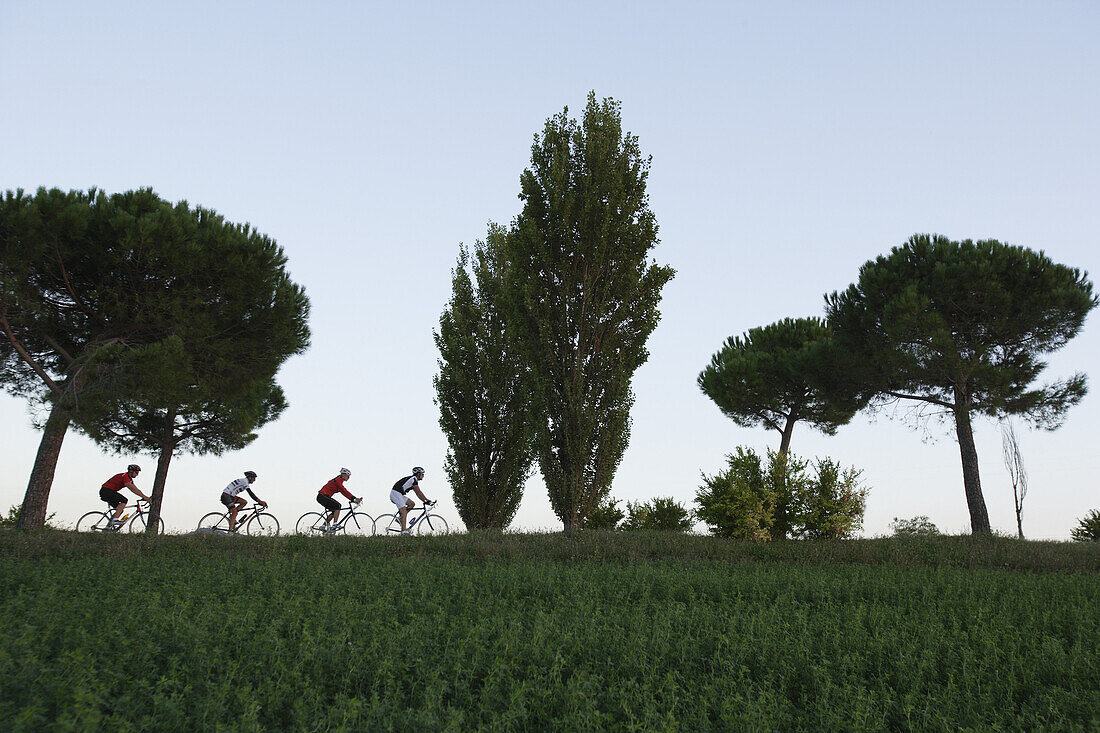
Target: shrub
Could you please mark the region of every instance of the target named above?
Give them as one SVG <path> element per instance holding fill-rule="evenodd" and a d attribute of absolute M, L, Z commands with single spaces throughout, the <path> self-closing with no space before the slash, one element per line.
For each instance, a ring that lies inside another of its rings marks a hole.
<path fill-rule="evenodd" d="M 583 527 L 591 529 L 596 529 L 615 530 L 618 524 L 625 516 L 623 510 L 618 507 L 619 500 L 614 499 L 607 497 L 596 509 L 591 515 L 584 520 Z"/>
<path fill-rule="evenodd" d="M 760 539 L 785 539 L 791 536 L 813 539 L 850 537 L 862 527 L 868 489 L 860 485 L 859 478 L 862 472 L 854 468 L 843 469 L 837 462 L 827 458 L 816 460 L 814 476 L 807 471 L 809 462 L 790 455 L 783 456 L 769 449 L 767 467 L 753 450 L 738 447 L 736 454 L 730 455 L 728 470 L 713 477 L 703 476 L 705 484 L 697 493 L 697 516 L 709 525 L 712 533 L 720 536 Z"/>
<path fill-rule="evenodd" d="M 1088 542 L 1100 542 L 1100 510 L 1092 510 L 1080 520 L 1078 526 L 1071 530 L 1071 536 L 1075 541 Z"/>
<path fill-rule="evenodd" d="M 804 488 L 798 498 L 799 511 L 796 521 L 796 535 L 812 539 L 842 539 L 852 537 L 862 526 L 868 489 L 860 484 L 859 477 L 863 472 L 854 468 L 842 469 L 839 463 L 829 458 L 817 460 L 815 478 L 801 483 Z"/>
<path fill-rule="evenodd" d="M 939 535 L 940 531 L 928 516 L 921 515 L 908 519 L 900 519 L 895 517 L 890 525 L 894 536 L 901 537 L 926 536 L 932 536 Z"/>
<path fill-rule="evenodd" d="M 668 498 L 655 498 L 651 502 L 639 503 L 628 502 L 628 516 L 622 527 L 623 530 L 649 530 L 683 532 L 688 532 L 692 528 L 691 512 L 669 496 Z"/>
<path fill-rule="evenodd" d="M 710 477 L 702 474 L 704 485 L 696 492 L 697 516 L 707 524 L 712 534 L 723 537 L 747 539 L 770 539 L 777 496 L 766 480 L 759 456 L 752 450 L 738 447 L 735 454 L 729 454 L 727 469 Z"/>
<path fill-rule="evenodd" d="M 22 504 L 10 506 L 7 516 L 0 516 L 0 529 L 13 529 L 17 526 Z M 56 528 L 51 523 L 57 514 L 51 513 L 46 518 L 45 527 L 50 528 Z"/>

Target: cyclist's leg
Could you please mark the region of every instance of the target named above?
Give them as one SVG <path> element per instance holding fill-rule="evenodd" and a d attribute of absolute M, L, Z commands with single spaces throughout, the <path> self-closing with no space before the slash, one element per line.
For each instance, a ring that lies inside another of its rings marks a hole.
<path fill-rule="evenodd" d="M 114 514 L 111 518 L 112 523 L 116 523 L 122 515 L 127 503 L 126 498 L 120 492 L 105 488 L 101 488 L 100 493 L 100 498 L 114 508 Z"/>
<path fill-rule="evenodd" d="M 331 497 L 318 493 L 317 500 L 326 510 L 326 520 L 330 526 L 334 526 L 339 516 L 340 505 L 338 501 Z"/>
<path fill-rule="evenodd" d="M 412 499 L 407 499 L 405 506 L 400 508 L 401 518 L 401 531 L 403 532 L 407 530 L 407 517 L 408 513 L 415 505 Z"/>
<path fill-rule="evenodd" d="M 234 499 L 229 508 L 230 518 L 229 516 L 230 532 L 234 531 L 236 527 L 236 519 L 239 511 L 247 505 L 247 501 L 238 495 Z"/>

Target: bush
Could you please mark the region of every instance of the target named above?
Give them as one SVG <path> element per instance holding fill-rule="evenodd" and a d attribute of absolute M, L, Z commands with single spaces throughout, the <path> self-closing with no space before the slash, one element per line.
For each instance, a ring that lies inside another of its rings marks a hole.
<path fill-rule="evenodd" d="M 618 524 L 625 516 L 623 511 L 618 506 L 619 501 L 608 496 L 596 509 L 591 515 L 584 520 L 583 527 L 591 529 L 615 530 Z"/>
<path fill-rule="evenodd" d="M 14 529 L 17 525 L 22 505 L 14 505 L 10 507 L 7 516 L 0 516 L 0 529 Z M 51 528 L 56 528 L 51 523 L 57 514 L 51 513 L 46 518 L 44 527 Z"/>
<path fill-rule="evenodd" d="M 702 475 L 704 484 L 696 493 L 697 515 L 703 522 L 707 523 L 712 534 L 723 537 L 746 539 L 770 539 L 777 496 L 766 480 L 759 456 L 752 450 L 738 447 L 735 454 L 729 454 L 727 469 L 711 477 Z"/>
<path fill-rule="evenodd" d="M 782 456 L 769 449 L 767 468 L 763 466 L 761 459 L 753 450 L 738 447 L 736 454 L 730 455 L 728 470 L 713 477 L 702 476 L 705 484 L 697 493 L 697 516 L 709 525 L 712 533 L 720 536 L 756 539 L 785 539 L 792 536 L 813 539 L 850 537 L 861 528 L 868 490 L 858 482 L 862 471 L 852 468 L 844 469 L 829 457 L 816 461 L 814 476 L 807 471 L 809 462 L 790 455 Z"/>
<path fill-rule="evenodd" d="M 928 516 L 922 515 L 907 519 L 900 519 L 895 517 L 890 525 L 893 535 L 899 537 L 928 536 L 935 536 L 941 534 L 936 525 L 932 522 Z"/>
<path fill-rule="evenodd" d="M 1075 541 L 1088 542 L 1100 542 L 1100 510 L 1092 510 L 1080 520 L 1078 526 L 1071 530 L 1071 536 Z"/>
<path fill-rule="evenodd" d="M 805 488 L 798 500 L 799 511 L 797 517 L 796 535 L 812 539 L 842 539 L 852 537 L 862 526 L 868 490 L 860 484 L 859 479 L 862 472 L 854 468 L 842 469 L 838 463 L 829 458 L 817 460 L 815 479 L 801 483 Z"/>
<path fill-rule="evenodd" d="M 691 512 L 669 496 L 668 498 L 655 498 L 651 502 L 639 503 L 628 502 L 628 516 L 622 527 L 623 530 L 648 530 L 682 532 L 687 532 L 692 528 Z"/>

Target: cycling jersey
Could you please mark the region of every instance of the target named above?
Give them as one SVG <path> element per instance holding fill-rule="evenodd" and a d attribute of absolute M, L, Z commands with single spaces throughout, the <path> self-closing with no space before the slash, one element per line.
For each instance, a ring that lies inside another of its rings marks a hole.
<path fill-rule="evenodd" d="M 342 494 L 351 501 L 355 498 L 344 486 L 344 478 L 339 476 L 325 484 L 319 492 L 322 495 L 332 497 L 338 492 Z"/>
<path fill-rule="evenodd" d="M 238 478 L 225 487 L 222 494 L 227 494 L 232 497 L 236 497 L 242 491 L 247 491 L 250 497 L 255 501 L 260 501 L 250 489 L 250 481 L 246 478 Z"/>
<path fill-rule="evenodd" d="M 410 475 L 397 481 L 392 488 L 393 491 L 396 491 L 404 495 L 414 488 L 418 486 L 418 481 L 415 475 Z"/>
<path fill-rule="evenodd" d="M 113 491 L 117 491 L 125 486 L 130 481 L 129 472 L 123 472 L 112 477 L 105 481 L 102 487 Z"/>

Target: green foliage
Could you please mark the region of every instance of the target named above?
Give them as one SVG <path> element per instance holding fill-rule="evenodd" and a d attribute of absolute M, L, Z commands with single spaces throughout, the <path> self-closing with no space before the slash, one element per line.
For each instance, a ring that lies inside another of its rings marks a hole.
<path fill-rule="evenodd" d="M 1088 312 L 1098 304 L 1085 272 L 1052 262 L 1045 254 L 991 240 L 953 242 L 942 236 L 915 235 L 904 245 L 861 266 L 858 282 L 827 297 L 828 320 L 839 347 L 855 357 L 849 379 L 868 397 L 879 401 L 911 398 L 952 414 L 961 448 L 964 483 L 974 533 L 989 533 L 990 525 L 981 489 L 970 415 L 981 414 L 999 418 L 1017 414 L 1040 428 L 1057 428 L 1068 409 L 1079 402 L 1087 391 L 1084 373 L 1041 387 L 1031 386 L 1046 365 L 1043 356 L 1060 348 L 1078 333 Z"/>
<path fill-rule="evenodd" d="M 10 507 L 6 516 L 0 515 L 0 529 L 14 529 L 18 523 L 21 511 L 21 505 L 14 505 Z M 46 517 L 44 526 L 48 528 L 52 528 L 51 523 L 57 514 L 52 513 Z"/>
<path fill-rule="evenodd" d="M 724 414 L 743 427 L 763 426 L 781 433 L 779 453 L 787 453 L 794 424 L 800 420 L 829 435 L 835 434 L 838 426 L 848 423 L 862 404 L 844 377 L 850 368 L 841 351 L 835 348 L 827 323 L 817 318 L 786 319 L 770 325 L 751 329 L 741 337 L 731 337 L 698 377 L 699 388 L 715 402 Z"/>
<path fill-rule="evenodd" d="M 440 353 L 439 373 L 433 380 L 440 412 L 440 424 L 450 444 L 444 465 L 458 511 L 468 529 L 505 529 L 515 516 L 533 460 L 533 428 L 528 370 L 508 336 L 505 314 L 501 312 L 505 271 L 504 240 L 509 234 L 500 226 L 491 225 L 485 242 L 477 242 L 472 258 L 463 247 L 453 275 L 452 297 L 433 336 Z"/>
<path fill-rule="evenodd" d="M 695 728 L 735 730 L 1089 730 L 1100 707 L 1095 600 L 1100 592 L 1099 547 L 1074 543 L 1026 543 L 985 538 L 943 538 L 921 543 L 883 539 L 836 543 L 749 543 L 668 533 L 472 534 L 396 543 L 380 538 L 246 538 L 226 543 L 203 537 L 89 536 L 0 532 L 0 716 L 6 730 L 388 730 L 395 727 L 434 730 L 670 730 L 690 720 Z M 1037 557 L 1076 564 L 1078 571 L 1019 570 Z M 226 633 L 227 607 L 238 627 L 264 633 Z M 113 618 L 141 619 L 140 626 L 103 622 Z"/>
<path fill-rule="evenodd" d="M 610 484 L 628 443 L 632 374 L 649 358 L 645 343 L 658 322 L 661 290 L 674 274 L 671 268 L 654 264 L 648 254 L 657 242 L 657 225 L 645 193 L 650 161 L 640 153 L 637 137 L 622 132 L 619 104 L 610 98 L 597 102 L 594 93 L 589 95 L 582 122 L 568 118 L 568 109 L 548 120 L 532 144 L 531 165 L 520 177 L 523 208 L 506 240 L 510 270 L 509 321 L 531 375 L 531 393 L 536 419 L 536 454 L 553 509 L 567 530 L 580 525 L 610 491 Z"/>
<path fill-rule="evenodd" d="M 686 532 L 692 530 L 692 516 L 690 511 L 670 497 L 659 497 L 647 502 L 627 502 L 628 515 L 622 527 L 623 530 L 633 531 L 642 530 L 649 531 Z"/>
<path fill-rule="evenodd" d="M 722 537 L 741 539 L 771 539 L 770 531 L 774 520 L 774 509 L 779 496 L 771 481 L 767 480 L 758 455 L 751 449 L 738 447 L 735 453 L 728 456 L 727 469 L 711 477 L 703 475 L 704 484 L 696 493 L 697 510 L 696 515 L 709 526 L 712 534 Z"/>
<path fill-rule="evenodd" d="M 843 539 L 850 538 L 861 529 L 868 491 L 858 480 L 862 472 L 854 468 L 843 468 L 832 459 L 824 458 L 816 462 L 816 475 L 807 484 L 807 489 L 799 498 L 798 528 L 797 535 L 810 539 Z"/>
<path fill-rule="evenodd" d="M 583 526 L 589 529 L 614 530 L 625 517 L 624 511 L 618 507 L 619 501 L 608 496 L 601 502 L 597 508 L 588 515 L 584 521 Z"/>
<path fill-rule="evenodd" d="M 940 531 L 927 515 L 920 515 L 909 519 L 902 519 L 895 517 L 890 525 L 893 535 L 897 537 L 934 536 L 940 535 Z"/>
<path fill-rule="evenodd" d="M 11 392 L 53 405 L 24 504 L 34 526 L 41 526 L 61 440 L 71 420 L 98 442 L 117 452 L 146 451 L 162 455 L 156 482 L 162 486 L 168 460 L 176 449 L 215 453 L 240 447 L 255 438 L 253 430 L 279 414 L 286 404 L 273 376 L 287 356 L 303 351 L 308 341 L 308 302 L 301 288 L 289 280 L 284 253 L 272 240 L 246 225 L 231 224 L 211 210 L 165 202 L 149 189 L 111 195 L 40 189 L 34 197 L 9 192 L 0 204 L 0 288 L 7 339 L 0 339 L 0 377 Z"/>
<path fill-rule="evenodd" d="M 818 459 L 811 474 L 808 461 L 768 450 L 766 467 L 754 450 L 738 447 L 736 453 L 729 456 L 727 470 L 713 477 L 704 476 L 704 485 L 697 493 L 697 516 L 709 525 L 712 533 L 719 536 L 749 539 L 785 539 L 796 536 L 810 539 L 849 538 L 861 528 L 868 490 L 859 483 L 861 472 L 853 468 L 845 469 L 831 459 Z"/>
<path fill-rule="evenodd" d="M 1086 542 L 1100 542 L 1100 510 L 1091 510 L 1085 517 L 1080 520 L 1078 526 L 1071 530 L 1071 536 L 1075 541 Z"/>

